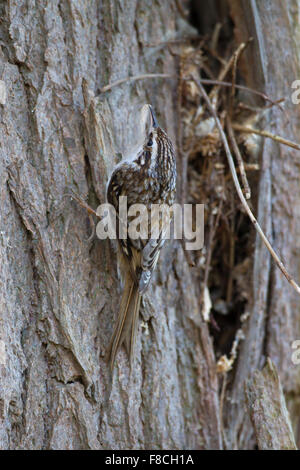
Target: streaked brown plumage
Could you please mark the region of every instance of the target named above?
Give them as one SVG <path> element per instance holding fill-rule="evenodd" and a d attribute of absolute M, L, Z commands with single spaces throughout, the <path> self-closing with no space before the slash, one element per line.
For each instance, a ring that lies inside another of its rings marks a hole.
<path fill-rule="evenodd" d="M 149 104 L 151 124 L 142 147 L 134 156 L 129 159 L 124 160 L 116 166 L 110 178 L 107 188 L 107 201 L 114 206 L 119 217 L 119 196 L 127 196 L 128 209 L 132 204 L 145 204 L 149 215 L 152 204 L 164 204 L 171 206 L 174 202 L 176 187 L 176 163 L 172 143 L 166 134 L 158 125 L 152 108 Z M 116 355 L 121 345 L 125 344 L 131 363 L 133 355 L 138 325 L 139 310 L 142 296 L 147 288 L 164 242 L 163 235 L 166 228 L 167 220 L 161 219 L 154 222 L 159 226 L 159 235 L 157 239 L 150 239 L 148 235 L 147 239 L 132 239 L 128 235 L 127 239 L 119 239 L 120 262 L 121 272 L 124 282 L 124 287 L 117 321 L 108 351 L 110 363 L 112 370 Z M 150 215 L 149 217 L 149 234 L 150 232 Z M 132 220 L 128 217 L 128 223 Z"/>

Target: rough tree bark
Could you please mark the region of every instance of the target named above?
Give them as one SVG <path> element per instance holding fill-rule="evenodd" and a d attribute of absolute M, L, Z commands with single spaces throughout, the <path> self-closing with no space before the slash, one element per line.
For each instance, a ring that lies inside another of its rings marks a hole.
<path fill-rule="evenodd" d="M 176 143 L 178 120 L 176 105 L 176 80 L 153 79 L 121 85 L 106 93 L 99 93 L 101 87 L 122 78 L 143 73 L 176 73 L 176 60 L 167 48 L 146 46 L 186 35 L 188 29 L 174 1 L 130 0 L 12 0 L 0 2 L 0 80 L 7 93 L 0 99 L 0 341 L 5 347 L 0 366 L 0 447 L 4 449 L 186 449 L 222 449 L 219 388 L 213 345 L 208 326 L 202 319 L 199 302 L 200 286 L 196 283 L 180 243 L 170 243 L 164 248 L 160 263 L 142 307 L 135 366 L 130 374 L 125 351 L 120 352 L 111 383 L 104 356 L 117 312 L 120 294 L 115 245 L 107 241 L 87 241 L 91 230 L 86 213 L 67 196 L 73 190 L 95 208 L 104 201 L 107 176 L 123 151 L 134 142 L 138 120 L 137 107 L 150 101 L 153 105 L 163 126 Z M 254 445 L 253 429 L 245 409 L 244 383 L 261 366 L 269 355 L 278 367 L 295 430 L 299 412 L 299 367 L 292 366 L 290 344 L 299 334 L 299 302 L 279 272 L 273 269 L 264 247 L 257 239 L 253 275 L 253 303 L 250 319 L 225 409 L 225 441 L 228 447 L 248 448 Z M 289 95 L 290 85 L 299 72 L 299 54 L 294 41 L 296 1 L 229 1 L 238 39 L 251 34 L 256 38 L 245 74 L 249 83 L 277 98 Z M 289 268 L 297 278 L 296 250 L 299 246 L 299 169 L 296 152 L 266 142 L 263 150 L 258 211 L 260 219 Z M 280 113 L 272 110 L 273 131 L 296 140 L 300 125 L 298 111 L 290 105 L 290 125 L 285 126 Z"/>
<path fill-rule="evenodd" d="M 255 372 L 251 378 L 246 384 L 246 391 L 247 403 L 255 432 L 257 443 L 260 449 L 265 450 L 274 450 L 278 449 L 285 450 L 297 450 L 288 412 L 283 397 L 283 393 L 277 372 L 272 362 L 268 359 L 267 363 L 262 372 Z"/>

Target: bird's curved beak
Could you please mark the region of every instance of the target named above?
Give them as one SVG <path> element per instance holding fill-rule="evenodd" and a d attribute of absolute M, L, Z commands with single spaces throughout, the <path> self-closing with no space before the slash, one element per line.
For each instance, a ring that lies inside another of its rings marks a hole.
<path fill-rule="evenodd" d="M 158 126 L 158 124 L 155 114 L 151 105 L 149 105 L 149 107 L 151 118 L 151 123 L 153 128 L 157 128 Z"/>

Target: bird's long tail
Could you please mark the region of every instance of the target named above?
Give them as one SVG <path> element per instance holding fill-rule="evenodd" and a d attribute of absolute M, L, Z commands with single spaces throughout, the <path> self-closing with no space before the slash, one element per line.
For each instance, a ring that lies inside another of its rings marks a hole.
<path fill-rule="evenodd" d="M 111 370 L 113 370 L 116 355 L 120 347 L 124 342 L 129 356 L 130 366 L 133 356 L 134 349 L 138 325 L 139 312 L 141 300 L 141 296 L 137 285 L 130 276 L 126 276 L 124 289 L 122 297 L 117 322 L 114 330 L 108 351 L 108 357 Z"/>

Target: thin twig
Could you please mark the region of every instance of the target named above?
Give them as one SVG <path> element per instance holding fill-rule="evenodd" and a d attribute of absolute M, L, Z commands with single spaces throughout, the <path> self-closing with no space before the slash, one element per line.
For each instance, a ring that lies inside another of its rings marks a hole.
<path fill-rule="evenodd" d="M 197 35 L 192 35 L 194 36 L 189 36 L 178 38 L 171 39 L 167 41 L 161 41 L 154 43 L 143 43 L 143 47 L 147 47 L 151 48 L 167 46 L 167 45 L 180 44 L 187 42 L 195 41 L 199 40 L 203 41 L 203 36 Z"/>
<path fill-rule="evenodd" d="M 233 192 L 230 193 L 231 211 L 231 216 L 228 221 L 229 237 L 229 249 L 227 261 L 228 267 L 228 276 L 226 294 L 226 302 L 229 306 L 231 304 L 233 291 L 233 271 L 235 259 L 236 240 L 235 233 L 235 219 L 234 200 L 234 196 Z"/>
<path fill-rule="evenodd" d="M 179 159 L 181 166 L 181 182 L 180 193 L 181 203 L 184 204 L 186 200 L 187 177 L 188 157 L 188 153 L 184 150 L 183 146 L 182 119 L 181 120 L 182 114 L 183 90 L 183 79 L 182 81 L 183 75 L 182 70 L 183 66 L 182 64 L 182 60 L 180 60 L 179 65 L 179 71 L 178 75 L 179 77 L 177 91 L 177 110 L 179 118 L 178 122 L 177 141 L 178 143 Z"/>
<path fill-rule="evenodd" d="M 98 219 L 99 217 L 99 216 L 96 211 L 89 206 L 82 198 L 72 191 L 70 193 L 66 193 L 62 196 L 64 197 L 68 197 L 72 198 L 78 202 L 80 206 L 84 208 L 90 214 L 95 215 Z"/>
<path fill-rule="evenodd" d="M 91 242 L 95 235 L 95 231 L 96 231 L 95 227 L 95 223 L 92 217 L 92 215 L 93 215 L 99 218 L 99 216 L 96 211 L 95 211 L 79 196 L 74 192 L 73 193 L 72 189 L 70 193 L 65 193 L 62 198 L 69 197 L 77 201 L 81 207 L 87 210 L 90 223 L 92 227 L 92 231 L 91 234 L 86 241 L 87 243 Z"/>
<path fill-rule="evenodd" d="M 112 83 L 105 86 L 100 89 L 100 94 L 110 90 L 115 87 L 123 84 L 129 82 L 133 82 L 139 80 L 155 78 L 176 78 L 176 76 L 169 74 L 154 74 L 148 73 L 150 74 L 143 74 L 125 78 Z M 283 98 L 275 101 L 271 99 L 264 93 L 248 87 L 243 85 L 239 85 L 235 84 L 235 88 L 239 89 L 258 96 L 268 102 L 273 106 L 278 106 L 284 113 L 284 110 L 280 104 L 284 100 Z M 205 84 L 212 85 L 227 87 L 232 87 L 232 83 L 220 80 L 206 79 L 200 79 L 201 83 Z M 182 80 L 187 80 L 186 78 L 182 78 Z M 187 79 L 190 80 L 190 78 Z"/>
<path fill-rule="evenodd" d="M 175 0 L 176 6 L 180 15 L 181 15 L 184 20 L 186 20 L 189 14 L 186 10 L 185 11 L 180 1 L 179 0 Z"/>
<path fill-rule="evenodd" d="M 222 373 L 224 379 L 220 399 L 220 411 L 222 411 L 225 397 L 226 389 L 226 380 L 228 372 L 232 369 L 237 358 L 238 351 L 238 347 L 240 342 L 246 338 L 241 327 L 237 332 L 232 346 L 229 358 L 225 355 L 220 358 L 217 363 L 217 371 L 219 374 Z M 222 414 L 221 416 L 223 416 L 223 412 Z"/>
<path fill-rule="evenodd" d="M 212 37 L 210 45 L 210 49 L 216 52 L 217 48 L 217 43 L 218 45 L 220 33 L 223 26 L 223 23 L 219 22 L 217 23 L 216 23 L 212 36 Z"/>
<path fill-rule="evenodd" d="M 221 391 L 220 400 L 220 405 L 219 409 L 220 417 L 220 428 L 223 444 L 226 449 L 226 440 L 224 424 L 224 418 L 223 414 L 224 404 L 226 394 L 227 376 L 227 372 L 224 372 L 223 374 L 223 378 Z"/>
<path fill-rule="evenodd" d="M 227 449 L 228 445 L 227 438 L 225 432 L 223 416 L 224 404 L 226 396 L 226 391 L 228 372 L 232 369 L 237 357 L 239 342 L 245 338 L 244 334 L 241 328 L 237 332 L 231 350 L 229 359 L 225 356 L 223 356 L 218 360 L 217 365 L 217 372 L 222 374 L 223 379 L 220 397 L 220 408 L 219 406 L 220 420 L 221 434 L 223 441 L 224 448 Z"/>
<path fill-rule="evenodd" d="M 300 295 L 300 288 L 293 278 L 290 276 L 285 267 L 275 252 L 253 214 L 244 196 L 240 185 L 238 179 L 233 159 L 226 136 L 221 125 L 220 121 L 214 108 L 209 98 L 200 81 L 193 78 L 201 93 L 207 105 L 209 110 L 214 118 L 226 153 L 229 165 L 235 186 L 239 197 L 241 202 L 256 230 L 262 239 L 267 248 L 270 253 L 276 264 L 288 281 L 294 288 Z"/>
<path fill-rule="evenodd" d="M 236 51 L 234 52 L 221 71 L 219 75 L 218 80 L 221 81 L 225 78 L 232 66 L 234 70 L 234 65 L 241 52 L 244 50 L 252 39 L 250 39 L 245 43 L 240 44 Z M 210 99 L 215 109 L 216 107 L 218 94 L 220 86 L 216 85 L 210 93 L 209 96 Z M 233 76 L 232 84 L 231 84 L 233 91 L 234 89 L 234 85 L 235 81 Z"/>
<path fill-rule="evenodd" d="M 235 52 L 233 56 L 232 69 L 232 85 L 230 97 L 230 115 L 232 115 L 233 106 L 234 102 L 234 98 L 236 89 L 235 90 L 236 76 L 237 66 L 239 58 L 248 45 L 253 39 L 254 38 L 250 38 L 249 41 L 245 42 L 246 43 L 241 43 L 237 50 Z"/>
<path fill-rule="evenodd" d="M 231 121 L 229 117 L 227 117 L 226 124 L 229 137 L 233 150 L 235 154 L 240 172 L 243 185 L 244 193 L 246 199 L 249 200 L 251 197 L 251 192 L 249 184 L 247 178 L 243 160 L 237 143 L 236 140 L 233 128 L 232 129 Z"/>
<path fill-rule="evenodd" d="M 280 110 L 286 114 L 286 112 L 282 106 L 280 104 L 286 100 L 284 98 L 280 98 L 282 99 L 277 100 L 272 103 L 270 103 L 267 105 L 264 106 L 266 107 L 262 110 L 263 109 L 256 107 L 258 106 L 252 106 L 248 104 L 242 102 L 238 102 L 237 107 L 240 109 L 244 110 L 249 111 L 252 113 L 258 114 L 267 110 L 268 110 L 275 105 L 277 105 L 280 109 Z"/>
<path fill-rule="evenodd" d="M 233 123 L 232 125 L 233 129 L 244 133 L 247 133 L 259 135 L 263 137 L 269 138 L 277 142 L 293 148 L 297 150 L 300 150 L 300 144 L 298 144 L 292 141 L 290 141 L 279 136 L 263 130 L 254 129 L 250 127 L 240 125 L 240 124 Z"/>
<path fill-rule="evenodd" d="M 269 102 L 272 106 L 278 106 L 281 110 L 283 113 L 284 111 L 283 107 L 279 104 L 284 101 L 284 98 L 274 101 L 269 98 L 265 93 L 261 92 L 243 85 L 239 85 L 235 84 L 234 87 L 241 90 L 254 94 Z M 214 85 L 218 85 L 226 87 L 232 87 L 232 83 L 224 81 L 208 79 L 200 79 L 201 84 Z"/>
<path fill-rule="evenodd" d="M 238 61 L 241 55 L 246 48 L 249 43 L 254 39 L 251 37 L 247 43 L 242 43 L 237 50 L 234 55 L 233 65 L 232 70 L 232 85 L 230 97 L 229 102 L 229 114 L 227 117 L 226 122 L 230 140 L 237 160 L 242 180 L 245 198 L 248 200 L 251 198 L 251 193 L 246 174 L 242 157 L 238 146 L 235 137 L 234 132 L 231 125 L 231 118 L 233 114 L 234 102 L 235 93 L 236 89 L 235 88 L 237 67 Z"/>
<path fill-rule="evenodd" d="M 129 82 L 146 79 L 151 78 L 172 78 L 172 75 L 168 74 L 158 73 L 153 74 L 149 73 L 150 74 L 144 74 L 126 78 L 118 80 L 117 81 L 112 83 L 105 86 L 100 89 L 100 93 L 103 93 L 109 91 L 113 88 L 127 82 Z"/>
<path fill-rule="evenodd" d="M 205 44 L 204 43 L 203 49 L 205 50 L 222 65 L 225 66 L 226 64 L 226 60 L 225 60 L 218 54 L 216 50 L 211 49 L 211 47 L 209 47 Z"/>
<path fill-rule="evenodd" d="M 203 305 L 204 299 L 204 293 L 208 283 L 210 269 L 211 265 L 211 261 L 213 249 L 213 241 L 215 236 L 216 230 L 219 224 L 220 217 L 223 204 L 223 199 L 221 199 L 221 201 L 219 205 L 218 212 L 215 221 L 214 225 L 213 222 L 213 215 L 211 212 L 209 224 L 210 229 L 209 231 L 208 246 L 208 250 L 206 259 L 204 277 L 203 284 L 201 292 L 200 304 Z"/>
<path fill-rule="evenodd" d="M 245 170 L 252 171 L 259 171 L 260 169 L 260 165 L 257 163 L 245 163 Z"/>
<path fill-rule="evenodd" d="M 245 170 L 252 171 L 259 171 L 260 169 L 260 165 L 257 163 L 244 163 Z M 214 166 L 216 170 L 221 170 L 225 168 L 225 165 L 222 163 L 216 163 Z M 238 171 L 240 171 L 239 168 Z"/>
<path fill-rule="evenodd" d="M 216 84 L 209 94 L 209 98 L 213 105 L 214 109 L 216 109 L 218 97 L 219 89 L 220 89 L 220 85 Z M 226 76 L 232 65 L 233 57 L 231 57 L 225 64 L 222 69 L 218 77 L 218 81 L 223 81 Z"/>

